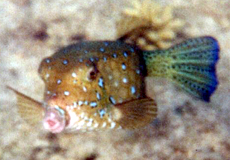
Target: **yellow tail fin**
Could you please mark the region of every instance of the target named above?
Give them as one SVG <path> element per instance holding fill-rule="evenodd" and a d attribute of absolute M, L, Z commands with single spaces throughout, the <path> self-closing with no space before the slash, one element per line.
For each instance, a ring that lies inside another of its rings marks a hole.
<path fill-rule="evenodd" d="M 219 47 L 218 43 L 214 38 L 210 37 L 201 37 L 187 40 L 166 50 L 146 51 L 143 52 L 144 58 L 146 62 L 147 71 L 149 76 L 162 77 L 169 79 L 182 88 L 186 91 L 199 98 L 205 101 L 210 101 L 210 97 L 217 87 L 218 83 L 217 78 L 215 71 L 215 67 L 217 62 L 219 58 Z"/>

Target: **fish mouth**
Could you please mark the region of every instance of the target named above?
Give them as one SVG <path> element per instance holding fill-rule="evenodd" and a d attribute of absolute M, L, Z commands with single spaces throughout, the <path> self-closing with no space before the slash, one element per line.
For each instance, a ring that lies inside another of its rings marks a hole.
<path fill-rule="evenodd" d="M 53 106 L 55 107 L 48 107 L 46 110 L 45 115 L 43 121 L 43 125 L 45 129 L 53 133 L 59 133 L 63 131 L 65 129 L 66 125 L 65 111 L 59 107 L 57 106 Z"/>

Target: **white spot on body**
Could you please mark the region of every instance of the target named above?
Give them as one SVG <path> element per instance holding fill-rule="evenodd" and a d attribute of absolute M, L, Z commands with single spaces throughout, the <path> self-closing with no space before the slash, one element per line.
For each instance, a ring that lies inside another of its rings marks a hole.
<path fill-rule="evenodd" d="M 79 116 L 77 116 L 75 112 L 71 110 L 66 109 L 68 110 L 67 111 L 69 114 L 70 119 L 69 120 L 69 125 L 68 123 L 67 129 L 70 129 L 78 124 L 79 120 Z"/>
<path fill-rule="evenodd" d="M 50 77 L 50 74 L 47 73 L 45 76 L 46 79 Z"/>
<path fill-rule="evenodd" d="M 126 66 L 123 62 L 122 64 L 122 69 L 125 70 L 126 70 Z"/>
<path fill-rule="evenodd" d="M 83 105 L 83 101 L 78 101 L 78 105 L 80 106 Z"/>
<path fill-rule="evenodd" d="M 83 52 L 86 54 L 89 52 L 86 50 Z"/>
<path fill-rule="evenodd" d="M 48 91 L 45 93 L 49 94 L 52 92 Z"/>
<path fill-rule="evenodd" d="M 86 92 L 87 92 L 87 89 L 84 85 L 83 87 L 83 91 Z"/>
<path fill-rule="evenodd" d="M 127 83 L 128 82 L 127 78 L 123 78 L 123 83 Z"/>
<path fill-rule="evenodd" d="M 77 108 L 77 102 L 74 102 L 73 105 L 74 108 Z"/>
<path fill-rule="evenodd" d="M 111 129 L 115 128 L 116 124 L 117 123 L 113 122 L 111 124 Z"/>
<path fill-rule="evenodd" d="M 61 82 L 61 80 L 59 78 L 57 81 L 57 84 L 60 84 Z"/>
<path fill-rule="evenodd" d="M 87 125 L 89 127 L 93 126 L 92 125 L 93 119 L 89 119 L 89 123 L 88 121 Z"/>
<path fill-rule="evenodd" d="M 137 74 L 140 74 L 140 70 L 138 68 L 136 71 Z"/>
<path fill-rule="evenodd" d="M 76 78 L 77 76 L 77 75 L 74 71 L 72 74 L 72 77 Z"/>
<path fill-rule="evenodd" d="M 85 121 L 83 120 L 78 123 L 79 126 L 83 126 L 85 123 Z"/>
<path fill-rule="evenodd" d="M 85 121 L 88 121 L 89 119 L 86 115 L 84 118 Z"/>
<path fill-rule="evenodd" d="M 70 105 L 72 106 L 66 106 L 66 109 L 70 110 L 74 108 L 74 106 Z"/>
<path fill-rule="evenodd" d="M 83 111 L 80 115 L 80 118 L 84 119 L 83 118 L 85 117 L 85 113 Z"/>
<path fill-rule="evenodd" d="M 104 62 L 108 61 L 107 60 L 107 57 L 103 57 Z"/>
<path fill-rule="evenodd" d="M 110 75 L 108 77 L 110 81 L 113 77 L 111 76 L 113 75 Z"/>
<path fill-rule="evenodd" d="M 114 84 L 115 87 L 118 87 L 119 86 L 119 82 L 117 81 L 115 81 Z"/>
<path fill-rule="evenodd" d="M 108 122 L 112 123 L 110 122 L 112 122 L 111 118 L 108 118 Z"/>
<path fill-rule="evenodd" d="M 77 125 L 76 130 L 78 130 L 82 129 L 82 126 L 78 126 Z"/>
<path fill-rule="evenodd" d="M 96 128 L 100 125 L 97 123 L 96 123 L 94 124 L 94 128 Z"/>
<path fill-rule="evenodd" d="M 105 128 L 107 124 L 108 123 L 104 122 L 103 121 L 102 128 Z"/>
<path fill-rule="evenodd" d="M 88 101 L 85 101 L 84 104 L 87 105 L 88 105 Z"/>
<path fill-rule="evenodd" d="M 73 83 L 76 84 L 77 82 L 77 80 L 73 80 Z"/>
<path fill-rule="evenodd" d="M 67 96 L 71 93 L 68 91 L 64 91 L 64 95 Z"/>

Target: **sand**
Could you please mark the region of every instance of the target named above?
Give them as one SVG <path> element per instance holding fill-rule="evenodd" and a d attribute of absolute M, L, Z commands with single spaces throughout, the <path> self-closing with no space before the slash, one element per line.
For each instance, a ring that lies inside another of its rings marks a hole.
<path fill-rule="evenodd" d="M 75 42 L 80 39 L 91 40 L 116 40 L 116 21 L 121 18 L 122 9 L 129 5 L 129 1 L 115 0 L 90 0 L 86 1 L 76 0 L 1 0 L 0 5 L 0 110 L 0 159 L 5 160 L 86 160 L 189 160 L 230 160 L 230 154 L 230 84 L 230 10 L 230 0 L 168 0 L 158 1 L 162 5 L 171 5 L 175 7 L 175 16 L 185 21 L 186 25 L 178 35 L 178 41 L 186 38 L 207 35 L 215 37 L 219 42 L 221 48 L 220 57 L 217 67 L 217 71 L 219 82 L 218 88 L 211 98 L 210 103 L 206 103 L 193 98 L 166 81 L 152 78 L 146 78 L 148 95 L 157 101 L 159 108 L 159 114 L 156 121 L 142 129 L 131 131 L 90 132 L 74 134 L 54 134 L 48 133 L 41 127 L 32 127 L 25 123 L 17 113 L 16 100 L 15 94 L 4 86 L 9 85 L 34 98 L 41 101 L 43 96 L 44 85 L 37 72 L 38 67 L 42 59 L 54 53 L 58 48 Z"/>

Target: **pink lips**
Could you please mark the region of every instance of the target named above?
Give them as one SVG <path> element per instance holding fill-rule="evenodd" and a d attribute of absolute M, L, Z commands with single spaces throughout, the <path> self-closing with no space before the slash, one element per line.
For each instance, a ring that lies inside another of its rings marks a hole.
<path fill-rule="evenodd" d="M 43 124 L 44 128 L 48 130 L 53 133 L 59 133 L 63 131 L 65 129 L 66 123 L 64 116 L 60 115 L 59 111 L 58 110 L 54 108 L 50 108 L 49 111 L 48 109 L 45 115 L 45 119 L 44 117 Z"/>

